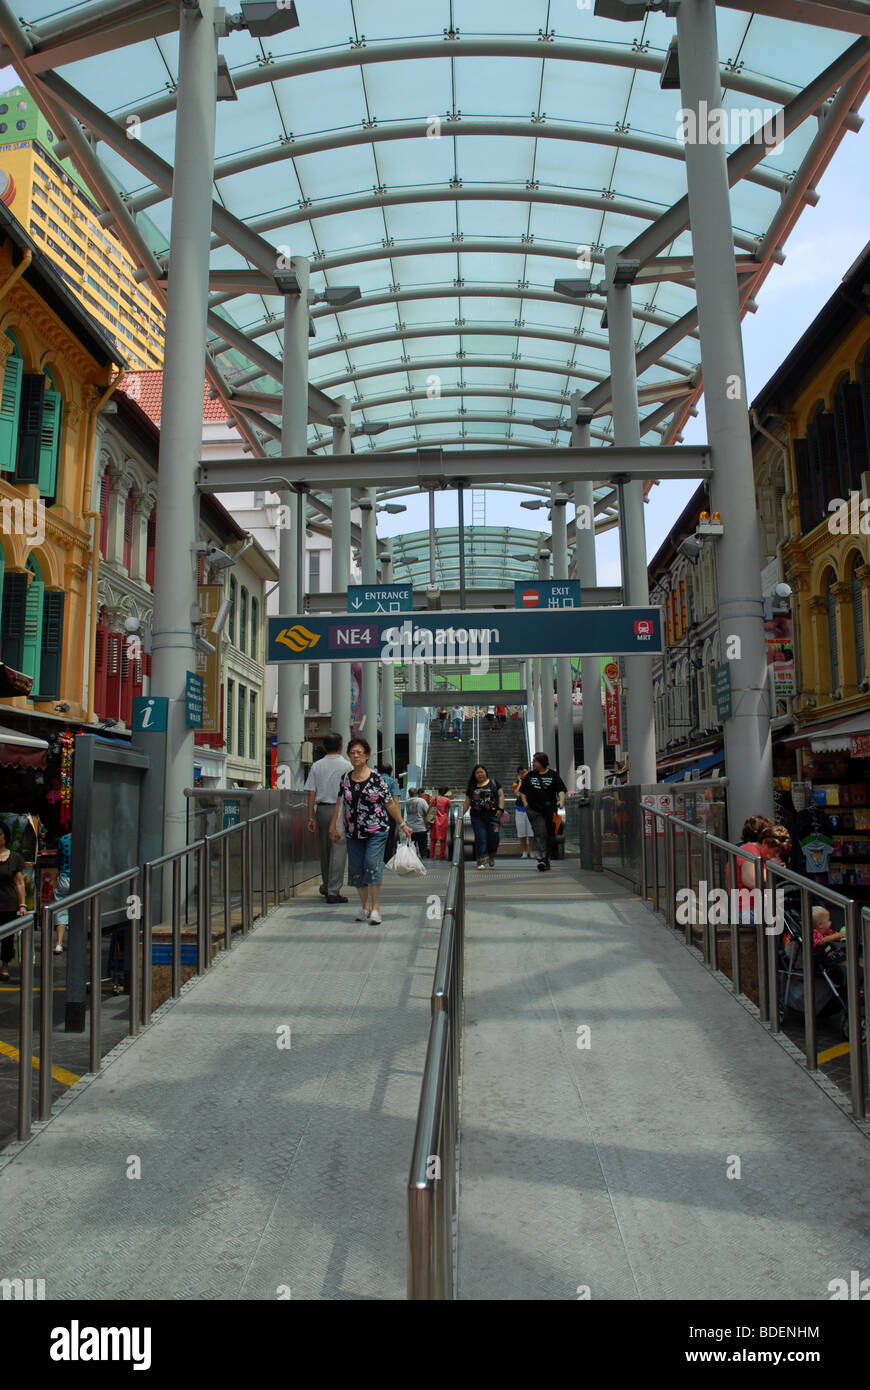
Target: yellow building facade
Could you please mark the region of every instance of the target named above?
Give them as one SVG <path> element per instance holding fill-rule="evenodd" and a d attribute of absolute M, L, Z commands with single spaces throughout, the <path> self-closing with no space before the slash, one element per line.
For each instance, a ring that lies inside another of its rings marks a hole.
<path fill-rule="evenodd" d="M 0 209 L 0 549 L 2 606 L 0 610 L 0 660 L 3 664 L 2 724 L 38 734 L 32 715 L 57 719 L 56 705 L 69 707 L 61 712 L 70 724 L 87 722 L 90 614 L 94 588 L 93 518 L 89 511 L 96 417 L 113 385 L 113 346 L 93 321 L 89 320 L 49 263 L 5 209 Z M 16 686 L 30 681 L 30 694 L 12 694 Z"/>

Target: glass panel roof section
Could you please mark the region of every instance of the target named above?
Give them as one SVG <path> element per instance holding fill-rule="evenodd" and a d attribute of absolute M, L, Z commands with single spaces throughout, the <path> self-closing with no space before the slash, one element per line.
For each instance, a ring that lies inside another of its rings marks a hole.
<path fill-rule="evenodd" d="M 659 76 L 676 23 L 660 11 L 625 24 L 600 18 L 573 0 L 434 0 L 420 8 L 395 0 L 296 0 L 300 27 L 259 40 L 242 30 L 222 37 L 219 47 L 236 84 L 237 100 L 217 104 L 215 198 L 241 222 L 257 224 L 267 249 L 312 258 L 312 288 L 359 286 L 363 300 L 350 311 L 316 315 L 310 379 L 326 391 L 358 398 L 357 418 L 384 419 L 401 425 L 375 440 L 358 439 L 359 452 L 429 437 L 491 438 L 539 444 L 548 437 L 522 421 L 560 412 L 570 391 L 593 389 L 610 373 L 602 294 L 593 290 L 586 303 L 554 296 L 554 280 L 580 277 L 576 258 L 582 247 L 593 256 L 593 286 L 601 280 L 604 247 L 628 245 L 685 194 L 685 159 L 678 137 L 680 90 L 662 89 Z M 136 141 L 127 138 L 130 118 L 141 119 L 141 145 L 173 164 L 178 40 L 173 30 L 140 40 L 135 44 L 52 65 L 58 77 L 117 123 L 95 146 L 98 158 L 126 193 L 142 196 L 142 208 L 168 246 L 172 202 L 136 164 Z M 740 124 L 747 110 L 776 111 L 855 41 L 854 34 L 716 6 L 724 109 L 732 115 L 728 151 L 746 138 Z M 757 249 L 818 132 L 812 115 L 730 192 L 735 243 L 743 256 Z M 665 278 L 634 285 L 635 342 L 644 347 L 695 306 L 692 286 Z M 277 294 L 221 293 L 219 314 L 255 332 L 255 346 L 281 358 L 281 303 Z M 19 0 L 15 7 L 36 43 L 44 22 L 110 13 L 103 3 L 58 6 L 57 0 Z M 699 367 L 698 336 L 686 335 L 638 376 L 642 388 Z M 50 109 L 52 126 L 73 120 L 54 88 L 24 64 L 20 76 Z M 242 268 L 251 264 L 222 230 L 212 254 L 212 269 Z M 253 376 L 263 368 L 224 347 L 215 358 L 217 373 Z M 700 391 L 676 401 L 663 443 L 675 437 Z M 689 231 L 675 229 L 659 257 L 691 255 Z M 435 377 L 440 388 L 469 394 L 426 397 Z M 606 403 L 593 428 L 611 432 Z M 758 261 L 755 296 L 771 266 Z M 260 374 L 255 386 L 274 390 L 272 378 Z M 257 333 L 273 312 L 277 325 Z"/>

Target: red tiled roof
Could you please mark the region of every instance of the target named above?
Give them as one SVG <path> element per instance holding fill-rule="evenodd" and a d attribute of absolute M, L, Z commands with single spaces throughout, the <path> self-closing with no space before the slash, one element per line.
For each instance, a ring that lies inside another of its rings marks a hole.
<path fill-rule="evenodd" d="M 117 389 L 136 402 L 153 423 L 159 426 L 161 420 L 163 372 L 159 370 L 128 372 Z M 219 399 L 211 399 L 209 395 L 210 388 L 207 381 L 204 386 L 203 403 L 203 422 L 228 421 L 230 418 Z"/>

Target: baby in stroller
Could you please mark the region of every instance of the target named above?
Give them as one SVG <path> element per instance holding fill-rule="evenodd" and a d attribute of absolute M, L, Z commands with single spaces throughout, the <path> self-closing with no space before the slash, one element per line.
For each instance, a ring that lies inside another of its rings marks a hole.
<path fill-rule="evenodd" d="M 816 905 L 812 910 L 812 959 L 816 1016 L 839 1013 L 838 1023 L 843 1036 L 849 1037 L 848 1000 L 845 960 L 845 926 L 841 931 L 833 928 L 829 908 Z M 785 929 L 781 938 L 779 980 L 779 1015 L 781 1024 L 789 1011 L 802 1013 L 804 1009 L 804 978 L 802 930 L 799 893 L 787 889 L 785 904 Z M 862 1036 L 867 1022 L 862 1016 Z M 863 985 L 863 970 L 860 976 Z"/>

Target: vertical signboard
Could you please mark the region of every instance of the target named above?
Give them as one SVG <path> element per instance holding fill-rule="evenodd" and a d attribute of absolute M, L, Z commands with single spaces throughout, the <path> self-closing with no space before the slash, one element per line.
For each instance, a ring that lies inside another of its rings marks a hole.
<path fill-rule="evenodd" d="M 606 743 L 611 746 L 618 746 L 621 741 L 621 731 L 618 678 L 618 665 L 615 659 L 602 663 L 602 675 L 605 691 L 605 709 Z"/>
<path fill-rule="evenodd" d="M 219 638 L 214 638 L 211 631 L 213 622 L 223 598 L 223 590 L 221 585 L 204 585 L 197 588 L 197 601 L 204 620 L 197 630 L 199 635 L 218 649 L 211 657 L 197 650 L 195 654 L 196 668 L 194 673 L 202 679 L 202 731 L 219 732 L 221 727 Z"/>
<path fill-rule="evenodd" d="M 776 696 L 794 695 L 796 691 L 793 631 L 793 619 L 791 614 L 777 614 L 765 622 L 765 639 L 768 666 L 773 666 L 774 678 L 774 691 Z"/>

